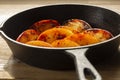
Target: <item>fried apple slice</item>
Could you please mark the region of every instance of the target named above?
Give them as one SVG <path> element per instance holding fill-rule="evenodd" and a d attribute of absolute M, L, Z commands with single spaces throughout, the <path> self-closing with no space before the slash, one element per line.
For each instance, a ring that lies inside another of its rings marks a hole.
<path fill-rule="evenodd" d="M 72 27 L 66 26 L 58 26 L 56 27 L 68 29 L 69 30 L 76 34 L 77 33 L 81 33 Z"/>
<path fill-rule="evenodd" d="M 51 28 L 53 29 L 49 29 L 45 31 L 40 34 L 37 40 L 45 41 L 46 42 L 51 43 L 56 40 L 63 39 L 68 36 L 72 35 L 73 33 L 73 32 L 67 29 L 61 28 Z"/>
<path fill-rule="evenodd" d="M 52 43 L 52 46 L 55 47 L 75 47 L 80 45 L 75 42 L 67 39 L 60 39 L 62 40 L 57 40 Z"/>
<path fill-rule="evenodd" d="M 100 41 L 104 41 L 109 39 L 113 37 L 113 35 L 108 31 L 103 29 L 95 28 L 91 28 L 93 29 L 89 29 L 83 32 L 86 34 L 89 34 L 93 36 L 99 40 Z"/>
<path fill-rule="evenodd" d="M 31 29 L 28 29 L 26 30 L 20 34 L 16 40 L 16 41 L 20 42 L 25 43 L 29 41 L 36 40 L 38 38 L 38 34 L 35 30 Z"/>
<path fill-rule="evenodd" d="M 79 34 L 74 34 L 70 36 L 69 36 L 65 39 L 68 39 L 75 42 L 81 46 L 92 44 L 99 42 L 98 39 L 97 39 L 93 36 L 88 34 L 78 33 Z"/>
<path fill-rule="evenodd" d="M 42 41 L 34 40 L 36 41 L 29 41 L 25 44 L 27 44 L 35 46 L 48 47 L 52 47 L 52 45 L 46 42 Z"/>
<path fill-rule="evenodd" d="M 78 32 L 82 32 L 84 30 L 91 28 L 91 27 L 86 21 L 78 19 L 69 19 L 71 20 L 67 20 L 64 24 L 65 28 L 72 30 L 74 33 Z"/>
<path fill-rule="evenodd" d="M 39 33 L 40 33 L 48 29 L 52 28 L 56 26 L 59 26 L 60 25 L 58 21 L 50 19 L 45 19 L 47 20 L 41 20 L 33 24 L 30 28 L 34 29 Z"/>

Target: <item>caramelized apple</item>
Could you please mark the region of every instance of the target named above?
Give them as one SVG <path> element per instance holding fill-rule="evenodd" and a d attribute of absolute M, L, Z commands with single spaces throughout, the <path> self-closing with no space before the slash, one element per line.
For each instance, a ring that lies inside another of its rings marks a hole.
<path fill-rule="evenodd" d="M 39 33 L 40 33 L 48 29 L 52 28 L 56 26 L 57 26 L 61 25 L 57 22 L 59 21 L 48 19 L 46 20 L 41 20 L 33 24 L 30 28 L 36 29 L 35 30 Z"/>
<path fill-rule="evenodd" d="M 91 44 L 93 44 L 103 41 L 107 40 L 113 37 L 113 36 L 109 31 L 102 29 L 96 28 L 92 28 L 86 21 L 78 19 L 72 19 L 68 20 L 63 24 L 65 25 L 61 25 L 57 22 L 59 21 L 53 20 L 48 19 L 46 20 L 41 20 L 33 24 L 30 28 L 31 28 L 33 29 L 29 29 L 24 31 L 20 34 L 16 40 L 17 41 L 31 45 L 37 46 L 52 47 L 68 47 L 83 46 Z"/>
<path fill-rule="evenodd" d="M 69 26 L 64 28 L 67 28 L 73 30 L 73 32 L 76 32 L 74 33 L 78 32 L 82 32 L 84 30 L 91 28 L 91 27 L 86 21 L 78 19 L 69 19 L 71 20 L 67 20 L 64 24 L 64 26 Z M 72 28 L 74 29 L 71 29 Z"/>
<path fill-rule="evenodd" d="M 52 45 L 46 42 L 42 41 L 34 40 L 36 41 L 29 41 L 25 44 L 34 45 L 32 46 L 37 46 L 48 47 L 52 47 Z"/>
<path fill-rule="evenodd" d="M 74 34 L 70 36 L 69 36 L 65 38 L 75 42 L 81 46 L 92 44 L 99 42 L 94 36 L 87 34 L 81 33 L 77 33 L 79 34 Z"/>
<path fill-rule="evenodd" d="M 35 30 L 31 29 L 27 29 L 29 30 L 26 30 L 20 34 L 16 40 L 16 41 L 20 42 L 25 43 L 29 41 L 36 40 L 38 38 L 38 34 Z"/>
<path fill-rule="evenodd" d="M 56 40 L 52 42 L 52 46 L 55 47 L 72 47 L 81 46 L 75 42 L 68 39 L 62 39 L 60 40 Z"/>
<path fill-rule="evenodd" d="M 63 39 L 68 36 L 73 34 L 72 31 L 68 30 L 69 29 L 59 28 L 51 28 L 53 29 L 49 29 L 43 32 L 39 35 L 38 40 L 41 40 L 46 42 L 51 43 L 56 40 Z"/>
<path fill-rule="evenodd" d="M 111 38 L 114 36 L 108 31 L 103 29 L 95 28 L 91 28 L 93 29 L 89 29 L 83 32 L 83 33 L 92 35 L 93 36 L 99 40 L 99 41 L 103 41 Z"/>

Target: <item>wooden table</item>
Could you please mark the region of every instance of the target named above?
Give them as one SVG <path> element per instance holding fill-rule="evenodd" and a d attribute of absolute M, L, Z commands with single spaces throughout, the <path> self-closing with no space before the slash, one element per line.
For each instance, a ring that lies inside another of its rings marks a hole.
<path fill-rule="evenodd" d="M 5 80 L 3 79 L 12 80 L 77 80 L 77 75 L 75 71 L 57 71 L 47 70 L 30 66 L 16 59 L 12 56 L 12 53 L 10 49 L 3 38 L 0 37 L 0 80 Z M 13 1 L 15 0 L 0 0 L 0 22 L 4 21 L 4 20 L 13 15 L 24 10 L 29 9 L 34 7 L 43 6 L 41 5 L 60 4 L 65 3 L 64 0 L 59 0 L 61 1 L 55 0 L 40 0 L 42 1 L 34 0 L 22 0 L 24 1 L 19 0 Z M 103 78 L 103 80 L 120 80 L 120 52 L 108 60 L 106 60 L 103 64 L 95 65 L 96 68 L 99 72 Z M 97 0 L 81 0 L 83 1 L 78 0 L 74 1 L 75 0 L 66 0 L 66 3 L 70 3 L 85 4 L 95 5 L 98 6 L 110 9 L 118 13 L 120 13 L 120 1 L 118 0 L 101 0 L 103 1 Z"/>

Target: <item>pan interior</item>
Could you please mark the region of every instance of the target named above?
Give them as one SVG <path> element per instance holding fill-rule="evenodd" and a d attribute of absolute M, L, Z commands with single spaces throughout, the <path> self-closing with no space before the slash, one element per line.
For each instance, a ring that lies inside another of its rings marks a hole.
<path fill-rule="evenodd" d="M 20 33 L 27 29 L 28 29 L 29 25 L 30 26 L 37 21 L 44 19 L 53 19 L 57 20 L 61 23 L 62 23 L 66 20 L 75 18 L 84 20 L 88 22 L 92 27 L 105 29 L 109 31 L 115 36 L 117 36 L 120 32 L 120 15 L 116 13 L 109 10 L 97 7 L 84 5 L 75 5 L 71 4 L 73 5 L 56 5 L 40 7 L 28 10 L 17 14 L 8 19 L 4 24 L 2 28 L 2 29 L 6 35 L 14 40 L 16 40 L 16 39 Z"/>

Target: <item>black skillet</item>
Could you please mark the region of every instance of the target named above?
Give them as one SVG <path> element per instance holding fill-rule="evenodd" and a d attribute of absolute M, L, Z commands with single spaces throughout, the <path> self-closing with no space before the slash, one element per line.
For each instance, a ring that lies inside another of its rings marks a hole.
<path fill-rule="evenodd" d="M 0 32 L 12 51 L 15 57 L 24 62 L 28 64 L 42 68 L 48 69 L 61 70 L 72 69 L 74 68 L 74 64 L 73 60 L 75 60 L 75 62 L 77 70 L 79 77 L 80 80 L 86 80 L 85 71 L 88 70 L 92 75 L 94 80 L 100 80 L 102 79 L 98 72 L 95 69 L 91 64 L 89 61 L 89 60 L 94 62 L 97 61 L 102 61 L 105 59 L 114 55 L 114 53 L 118 51 L 118 49 L 120 42 L 120 15 L 110 10 L 98 7 L 85 5 L 69 4 L 65 4 L 61 5 L 57 5 L 45 6 L 32 9 L 24 11 L 13 16 L 3 23 L 3 24 L 0 29 Z M 96 27 L 108 30 L 109 31 L 114 35 L 114 37 L 110 39 L 103 42 L 97 43 L 98 44 L 89 45 L 81 47 L 61 48 L 53 48 L 39 47 L 29 46 L 15 41 L 19 34 L 25 30 L 30 26 L 37 21 L 44 19 L 53 19 L 58 20 L 61 24 L 63 21 L 74 18 L 75 18 L 84 20 L 88 22 L 92 27 Z M 88 56 L 88 58 L 85 57 Z"/>

